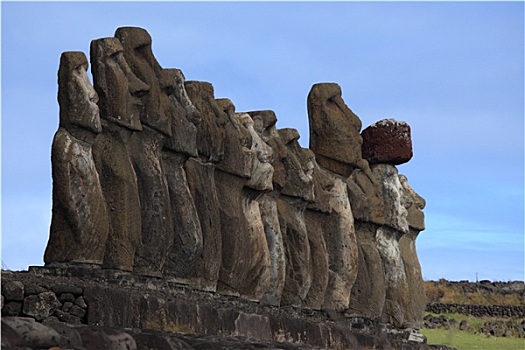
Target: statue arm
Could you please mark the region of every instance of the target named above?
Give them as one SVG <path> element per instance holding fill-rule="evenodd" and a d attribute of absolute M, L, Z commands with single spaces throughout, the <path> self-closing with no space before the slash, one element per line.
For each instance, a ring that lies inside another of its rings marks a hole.
<path fill-rule="evenodd" d="M 71 160 L 73 156 L 72 149 L 74 145 L 74 141 L 65 129 L 60 128 L 55 135 L 52 147 L 52 172 L 54 192 L 53 193 L 53 199 L 54 205 L 59 205 L 71 227 L 74 232 L 79 228 L 80 220 L 77 205 L 72 193 L 74 185 L 71 178 Z"/>

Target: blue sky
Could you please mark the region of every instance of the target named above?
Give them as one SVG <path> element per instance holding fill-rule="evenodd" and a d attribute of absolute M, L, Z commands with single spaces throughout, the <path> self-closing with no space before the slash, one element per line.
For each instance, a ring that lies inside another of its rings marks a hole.
<path fill-rule="evenodd" d="M 302 146 L 308 146 L 307 94 L 315 82 L 336 82 L 341 85 L 345 102 L 361 118 L 364 127 L 386 117 L 407 121 L 412 127 L 414 156 L 410 163 L 398 166 L 413 188 L 426 199 L 426 230 L 419 235 L 417 246 L 425 279 L 469 279 L 524 280 L 524 2 L 331 2 L 265 2 L 235 3 L 231 2 L 87 3 L 74 2 L 40 3 L 3 1 L 2 5 L 1 106 L 2 186 L 2 266 L 15 270 L 41 264 L 48 236 L 51 208 L 51 181 L 50 158 L 52 138 L 58 126 L 57 75 L 60 54 L 64 51 L 83 51 L 88 55 L 90 40 L 111 36 L 119 26 L 139 26 L 148 30 L 153 39 L 153 51 L 162 66 L 182 68 L 187 80 L 209 81 L 214 85 L 216 97 L 229 97 L 240 111 L 273 109 L 279 118 L 278 127 L 292 127 L 300 130 Z"/>

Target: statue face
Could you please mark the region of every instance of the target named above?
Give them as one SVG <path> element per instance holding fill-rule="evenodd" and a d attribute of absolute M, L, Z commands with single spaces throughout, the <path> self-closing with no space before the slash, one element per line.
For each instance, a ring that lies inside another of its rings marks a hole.
<path fill-rule="evenodd" d="M 399 175 L 399 179 L 403 189 L 402 195 L 404 204 L 407 210 L 408 216 L 408 222 L 409 226 L 421 231 L 425 229 L 424 216 L 423 210 L 426 204 L 425 200 L 416 192 L 412 189 L 408 183 L 408 179 L 403 175 Z"/>
<path fill-rule="evenodd" d="M 95 90 L 91 84 L 87 75 L 87 70 L 88 64 L 86 56 L 81 52 L 64 52 L 61 57 L 59 72 L 59 100 L 61 125 L 67 128 L 70 125 L 75 125 L 91 131 L 95 133 L 100 133 L 102 129 L 99 116 L 99 109 L 97 105 L 98 100 L 98 96 Z"/>
<path fill-rule="evenodd" d="M 269 190 L 273 190 L 273 186 L 272 184 L 274 169 L 271 163 L 273 156 L 273 152 L 271 147 L 263 141 L 254 128 L 254 123 L 249 114 L 243 113 L 235 114 L 241 125 L 247 129 L 252 137 L 252 146 L 251 148 L 255 155 L 251 176 L 246 185 L 246 187 L 262 191 Z"/>
<path fill-rule="evenodd" d="M 155 58 L 152 51 L 152 41 L 150 36 L 144 29 L 136 27 L 122 27 L 117 29 L 115 36 L 122 44 L 124 51 L 124 56 L 132 72 L 149 86 L 149 93 L 142 96 L 142 101 L 145 107 L 140 117 L 142 123 L 166 135 L 171 136 L 171 122 L 172 103 L 169 96 L 173 90 L 164 90 L 161 86 L 161 81 L 163 76 L 161 67 Z"/>
<path fill-rule="evenodd" d="M 92 41 L 91 46 L 92 71 L 93 75 L 95 88 L 99 95 L 100 101 L 101 117 L 132 130 L 143 130 L 140 121 L 140 116 L 143 106 L 140 97 L 148 93 L 150 87 L 135 76 L 129 67 L 123 55 L 123 50 L 122 46 L 118 40 L 114 38 L 105 38 Z"/>

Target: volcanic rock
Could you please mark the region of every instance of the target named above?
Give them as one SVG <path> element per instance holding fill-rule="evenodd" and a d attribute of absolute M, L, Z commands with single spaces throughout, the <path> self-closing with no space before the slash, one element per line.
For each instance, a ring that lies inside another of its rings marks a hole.
<path fill-rule="evenodd" d="M 319 83 L 313 85 L 307 100 L 308 116 L 310 128 L 310 149 L 316 154 L 318 163 L 323 167 L 333 172 L 346 177 L 350 174 L 353 169 L 362 167 L 362 161 L 361 149 L 362 139 L 359 133 L 362 126 L 361 120 L 351 110 L 344 102 L 340 86 L 334 83 Z"/>
<path fill-rule="evenodd" d="M 364 129 L 361 134 L 363 140 L 362 147 L 362 157 L 370 163 L 386 163 L 396 165 L 402 164 L 407 162 L 413 157 L 411 134 L 410 126 L 405 122 L 392 119 L 384 119 Z"/>

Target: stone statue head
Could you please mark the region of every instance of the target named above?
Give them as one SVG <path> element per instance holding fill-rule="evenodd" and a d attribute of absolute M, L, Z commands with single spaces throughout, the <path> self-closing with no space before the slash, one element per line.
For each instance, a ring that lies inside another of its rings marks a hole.
<path fill-rule="evenodd" d="M 361 151 L 362 139 L 360 132 L 362 125 L 361 121 L 344 102 L 341 89 L 339 85 L 334 83 L 319 83 L 314 84 L 308 96 L 307 104 L 310 132 L 310 148 L 316 153 L 319 165 L 334 172 L 346 177 L 351 173 L 354 168 L 358 168 L 362 166 L 362 158 Z"/>
<path fill-rule="evenodd" d="M 255 154 L 252 149 L 252 137 L 250 133 L 239 121 L 235 114 L 235 106 L 231 100 L 226 98 L 216 99 L 217 105 L 226 117 L 224 126 L 225 134 L 224 158 L 218 163 L 217 167 L 226 172 L 245 178 L 250 178 L 253 170 L 253 164 L 255 160 Z"/>
<path fill-rule="evenodd" d="M 135 76 L 129 67 L 123 55 L 123 48 L 120 42 L 115 38 L 104 38 L 91 41 L 90 53 L 94 86 L 99 96 L 99 106 L 102 118 L 132 130 L 142 130 L 142 126 L 140 122 L 140 115 L 143 108 L 143 104 L 140 98 L 149 92 L 149 86 Z"/>
<path fill-rule="evenodd" d="M 270 110 L 263 110 L 261 111 L 256 111 L 248 112 L 254 122 L 254 130 L 261 136 L 262 140 L 270 146 L 273 154 L 271 163 L 274 169 L 273 178 L 273 186 L 275 191 L 281 191 L 285 186 L 287 174 L 285 166 L 286 158 L 288 154 L 288 151 L 285 145 L 280 138 L 276 126 L 277 118 L 274 112 Z"/>
<path fill-rule="evenodd" d="M 87 75 L 88 62 L 84 52 L 64 52 L 61 56 L 58 77 L 58 83 L 59 87 L 58 94 L 58 100 L 60 108 L 60 126 L 67 128 L 73 125 L 83 128 L 95 133 L 100 133 L 102 129 L 101 125 L 98 104 L 98 96 Z"/>
<path fill-rule="evenodd" d="M 170 114 L 172 107 L 171 101 L 167 92 L 172 92 L 172 90 L 164 90 L 161 86 L 161 81 L 163 76 L 161 67 L 154 56 L 152 50 L 152 41 L 151 37 L 147 31 L 141 28 L 135 27 L 120 27 L 115 31 L 115 36 L 121 43 L 124 49 L 124 56 L 133 73 L 141 80 L 148 84 L 149 88 L 149 93 L 142 96 L 142 101 L 145 106 L 140 117 L 142 124 L 146 125 L 166 135 L 171 136 L 171 118 Z"/>
<path fill-rule="evenodd" d="M 286 128 L 277 130 L 281 141 L 286 145 L 287 153 L 285 162 L 286 176 L 287 181 L 282 191 L 283 194 L 293 197 L 301 198 L 307 201 L 314 200 L 313 178 L 312 176 L 314 167 L 310 157 L 309 159 L 310 153 L 304 151 L 298 142 L 300 135 L 296 129 Z"/>
<path fill-rule="evenodd" d="M 273 152 L 271 147 L 265 142 L 261 138 L 254 128 L 254 122 L 248 113 L 237 113 L 236 116 L 242 126 L 248 130 L 252 137 L 252 144 L 251 149 L 255 154 L 255 158 L 250 178 L 246 184 L 246 187 L 261 191 L 265 191 L 274 189 L 272 183 L 274 170 L 271 164 L 273 157 Z"/>
<path fill-rule="evenodd" d="M 184 76 L 179 69 L 171 68 L 173 69 L 162 69 L 161 87 L 165 94 L 169 96 L 171 104 L 165 108 L 165 112 L 171 119 L 171 137 L 165 140 L 164 147 L 173 151 L 179 153 L 194 157 L 198 156 L 197 147 L 197 126 L 201 121 L 201 115 L 189 98 L 186 92 L 184 84 Z"/>
<path fill-rule="evenodd" d="M 412 189 L 408 183 L 408 178 L 404 175 L 399 175 L 399 179 L 403 189 L 404 190 L 402 195 L 404 203 L 408 213 L 408 222 L 409 226 L 419 231 L 425 230 L 424 214 L 423 210 L 427 202 L 417 193 Z"/>

